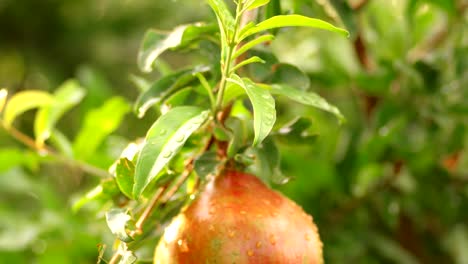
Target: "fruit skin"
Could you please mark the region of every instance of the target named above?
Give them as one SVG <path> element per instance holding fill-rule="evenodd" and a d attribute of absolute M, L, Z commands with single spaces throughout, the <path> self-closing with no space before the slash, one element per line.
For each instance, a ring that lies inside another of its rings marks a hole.
<path fill-rule="evenodd" d="M 271 190 L 267 187 L 255 176 L 235 171 L 228 171 L 207 184 L 204 190 L 195 201 L 173 220 L 166 230 L 155 251 L 154 264 L 203 264 L 207 263 L 268 264 L 292 264 L 301 263 L 323 264 L 322 246 L 317 229 L 311 217 L 293 202 L 279 193 Z"/>

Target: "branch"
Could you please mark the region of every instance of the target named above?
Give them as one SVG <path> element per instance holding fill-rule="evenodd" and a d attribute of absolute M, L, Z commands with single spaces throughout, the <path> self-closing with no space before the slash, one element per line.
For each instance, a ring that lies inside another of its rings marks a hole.
<path fill-rule="evenodd" d="M 113 176 L 105 170 L 102 169 L 81 161 L 72 159 L 61 155 L 48 146 L 39 147 L 32 138 L 20 131 L 13 127 L 6 128 L 4 124 L 0 119 L 0 123 L 3 129 L 14 138 L 29 148 L 43 155 L 49 156 L 63 163 L 73 167 L 78 168 L 82 171 L 91 175 L 98 176 L 102 178 L 108 178 Z"/>

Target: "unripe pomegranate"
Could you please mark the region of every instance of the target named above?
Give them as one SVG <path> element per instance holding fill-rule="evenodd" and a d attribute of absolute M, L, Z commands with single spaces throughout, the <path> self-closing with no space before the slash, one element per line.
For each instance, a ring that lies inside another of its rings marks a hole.
<path fill-rule="evenodd" d="M 271 190 L 260 181 L 257 177 L 240 172 L 228 171 L 208 183 L 197 199 L 180 214 L 173 221 L 167 228 L 156 249 L 154 260 L 154 264 L 198 264 L 211 263 L 230 264 L 234 263 L 241 264 L 247 263 L 264 264 L 276 263 L 281 264 L 293 264 L 298 263 L 319 264 L 323 263 L 322 252 L 322 246 L 317 229 L 311 217 L 293 202 L 279 193 Z"/>

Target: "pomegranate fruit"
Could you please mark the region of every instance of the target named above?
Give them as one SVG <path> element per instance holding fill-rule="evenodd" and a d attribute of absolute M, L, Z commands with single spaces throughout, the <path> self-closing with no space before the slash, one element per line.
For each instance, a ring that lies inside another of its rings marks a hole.
<path fill-rule="evenodd" d="M 302 263 L 319 264 L 323 263 L 322 252 L 322 246 L 317 229 L 311 217 L 293 202 L 279 193 L 268 188 L 257 177 L 244 173 L 232 171 L 228 171 L 207 184 L 205 188 L 190 206 L 183 210 L 166 229 L 164 234 L 155 250 L 154 264 L 188 264 L 223 263 L 288 264 Z"/>

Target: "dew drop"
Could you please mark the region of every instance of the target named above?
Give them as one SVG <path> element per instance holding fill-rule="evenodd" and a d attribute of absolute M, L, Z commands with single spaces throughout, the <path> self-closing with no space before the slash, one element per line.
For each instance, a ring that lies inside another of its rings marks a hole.
<path fill-rule="evenodd" d="M 214 231 L 214 226 L 212 225 L 210 225 L 209 228 L 210 231 Z"/>
<path fill-rule="evenodd" d="M 258 248 L 261 248 L 262 246 L 262 241 L 261 243 L 260 241 L 256 243 L 256 247 Z"/>
<path fill-rule="evenodd" d="M 177 143 L 178 141 L 179 143 L 184 141 L 185 137 L 185 135 L 179 135 L 176 139 Z"/>
<path fill-rule="evenodd" d="M 240 211 L 240 214 L 245 215 L 246 213 L 246 211 L 242 211 L 244 210 Z"/>
<path fill-rule="evenodd" d="M 171 151 L 166 151 L 165 154 L 164 152 L 162 157 L 164 158 L 168 158 L 174 153 Z"/>
<path fill-rule="evenodd" d="M 311 239 L 309 234 L 305 234 L 305 238 L 307 241 L 311 241 L 309 240 Z"/>
<path fill-rule="evenodd" d="M 265 99 L 270 99 L 270 98 L 269 94 L 264 94 L 261 96 Z"/>
<path fill-rule="evenodd" d="M 187 243 L 185 239 L 179 239 L 177 242 L 178 245 L 182 253 L 183 252 L 188 252 L 189 250 Z"/>
<path fill-rule="evenodd" d="M 228 235 L 231 239 L 232 238 L 235 236 L 235 232 L 231 230 L 232 231 L 229 231 Z"/>
<path fill-rule="evenodd" d="M 215 212 L 215 208 L 214 207 L 210 207 L 209 212 L 210 215 L 213 215 Z"/>
<path fill-rule="evenodd" d="M 255 254 L 254 253 L 252 250 L 248 250 L 247 253 L 248 256 L 251 257 Z"/>
<path fill-rule="evenodd" d="M 271 235 L 269 241 L 270 239 L 270 243 L 273 245 L 277 244 L 276 243 L 276 237 L 273 235 Z"/>
<path fill-rule="evenodd" d="M 164 129 L 162 129 L 160 132 L 160 136 L 163 136 L 168 132 Z"/>

